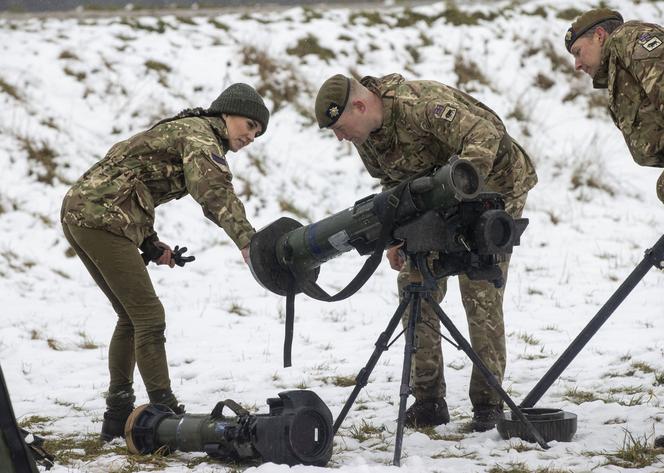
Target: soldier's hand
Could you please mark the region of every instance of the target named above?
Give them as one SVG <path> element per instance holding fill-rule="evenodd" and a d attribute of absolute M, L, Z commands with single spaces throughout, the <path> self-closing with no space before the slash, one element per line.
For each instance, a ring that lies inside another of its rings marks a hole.
<path fill-rule="evenodd" d="M 250 261 L 249 249 L 249 245 L 248 245 L 241 249 L 241 253 L 245 263 L 248 265 L 249 265 Z"/>
<path fill-rule="evenodd" d="M 402 242 L 399 244 L 391 247 L 387 249 L 386 253 L 386 257 L 390 264 L 391 268 L 398 271 L 401 270 L 406 261 L 404 253 L 401 249 L 404 243 Z"/>
<path fill-rule="evenodd" d="M 187 250 L 187 247 L 180 248 L 177 244 L 172 252 L 173 260 L 178 266 L 183 267 L 187 263 L 195 261 L 195 256 L 189 255 L 191 256 L 184 256 L 184 254 Z"/>
<path fill-rule="evenodd" d="M 162 249 L 164 251 L 159 258 L 154 262 L 158 265 L 167 265 L 172 268 L 175 266 L 175 262 L 173 258 L 172 250 L 171 250 L 170 246 L 160 241 L 155 241 L 154 245 Z"/>

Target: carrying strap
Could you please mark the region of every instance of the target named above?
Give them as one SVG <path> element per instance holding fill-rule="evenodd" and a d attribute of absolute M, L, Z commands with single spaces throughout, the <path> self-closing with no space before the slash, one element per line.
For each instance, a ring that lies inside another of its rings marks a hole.
<path fill-rule="evenodd" d="M 284 367 L 290 367 L 294 324 L 294 302 L 297 287 L 301 288 L 304 293 L 314 299 L 326 302 L 334 302 L 346 299 L 357 292 L 368 280 L 380 264 L 385 247 L 391 237 L 392 229 L 396 216 L 396 212 L 404 191 L 411 180 L 400 183 L 388 197 L 383 217 L 381 221 L 381 232 L 371 255 L 365 262 L 359 272 L 344 288 L 334 295 L 330 295 L 316 283 L 306 278 L 294 273 L 287 291 L 285 328 L 284 351 Z"/>
<path fill-rule="evenodd" d="M 295 283 L 294 278 L 291 277 L 286 297 L 286 308 L 285 331 L 284 346 L 283 353 L 284 367 L 288 367 L 292 366 L 291 360 L 292 350 L 292 344 L 294 329 L 294 313 L 295 291 Z"/>
<path fill-rule="evenodd" d="M 222 412 L 225 406 L 232 410 L 238 417 L 249 416 L 249 411 L 244 408 L 232 399 L 226 399 L 226 400 L 218 402 L 213 410 L 210 415 L 211 418 L 216 419 L 220 419 L 224 417 Z"/>

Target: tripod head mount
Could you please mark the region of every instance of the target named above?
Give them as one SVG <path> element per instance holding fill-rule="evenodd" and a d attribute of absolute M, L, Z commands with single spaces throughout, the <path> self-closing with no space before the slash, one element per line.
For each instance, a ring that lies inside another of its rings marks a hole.
<path fill-rule="evenodd" d="M 403 250 L 415 262 L 414 254 L 436 252 L 438 257 L 432 259 L 429 267 L 425 258 L 417 265 L 422 272 L 426 266 L 432 278 L 436 279 L 464 273 L 472 280 L 486 280 L 492 282 L 496 288 L 502 287 L 504 280 L 499 266 L 520 242 L 520 237 L 528 223 L 528 219 L 514 219 L 504 209 L 504 201 L 499 193 L 480 193 L 474 200 L 461 202 L 453 208 L 429 211 L 396 229 L 393 234 L 396 239 L 404 241 Z"/>

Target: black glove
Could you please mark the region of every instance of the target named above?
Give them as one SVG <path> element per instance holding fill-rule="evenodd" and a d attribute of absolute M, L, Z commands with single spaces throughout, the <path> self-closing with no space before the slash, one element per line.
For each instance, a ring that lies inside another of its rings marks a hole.
<path fill-rule="evenodd" d="M 146 266 L 148 265 L 150 261 L 155 261 L 159 259 L 163 253 L 164 249 L 154 244 L 154 242 L 150 240 L 145 240 L 140 248 L 143 252 L 141 256 Z M 180 247 L 176 245 L 174 250 L 172 250 L 172 257 L 174 261 L 178 266 L 182 267 L 186 264 L 195 260 L 195 256 L 182 256 L 187 251 L 187 247 Z"/>
<path fill-rule="evenodd" d="M 180 248 L 177 244 L 172 252 L 172 256 L 174 260 L 176 265 L 183 267 L 187 263 L 195 261 L 195 256 L 182 256 L 187 251 L 187 247 Z"/>
<path fill-rule="evenodd" d="M 158 260 L 163 253 L 164 249 L 154 244 L 156 240 L 148 239 L 143 241 L 140 247 L 142 252 L 141 256 L 146 266 L 148 265 L 150 261 L 154 261 Z"/>

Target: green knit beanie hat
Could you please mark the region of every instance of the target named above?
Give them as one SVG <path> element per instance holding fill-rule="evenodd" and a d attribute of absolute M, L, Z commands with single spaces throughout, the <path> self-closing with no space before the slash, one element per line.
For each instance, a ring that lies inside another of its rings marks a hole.
<path fill-rule="evenodd" d="M 253 119 L 260 123 L 262 127 L 262 131 L 257 136 L 264 134 L 267 128 L 269 117 L 269 112 L 261 96 L 257 93 L 253 87 L 243 83 L 235 83 L 230 86 L 221 93 L 217 99 L 213 101 L 208 110 L 208 112 L 221 115 L 223 113 L 231 115 L 238 115 Z"/>

